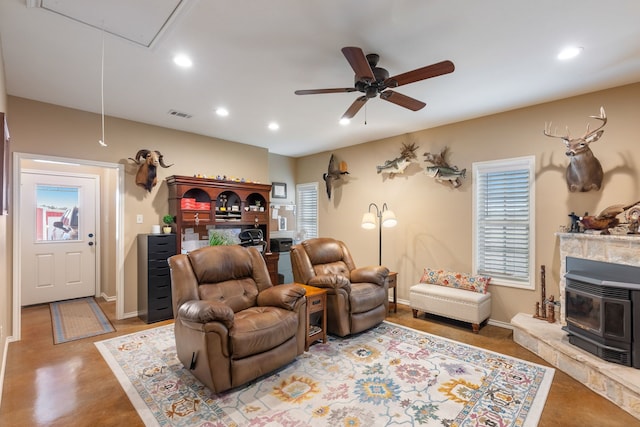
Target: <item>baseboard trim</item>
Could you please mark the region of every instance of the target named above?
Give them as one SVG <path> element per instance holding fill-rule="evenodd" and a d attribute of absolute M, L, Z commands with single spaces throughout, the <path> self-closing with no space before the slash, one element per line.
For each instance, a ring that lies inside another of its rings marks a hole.
<path fill-rule="evenodd" d="M 10 337 L 6 337 L 4 341 L 3 348 L 4 346 L 3 351 L 2 364 L 0 368 L 0 404 L 1 406 L 3 392 L 3 388 L 5 373 L 8 349 L 8 345 L 10 341 Z"/>
<path fill-rule="evenodd" d="M 138 312 L 136 311 L 134 312 L 124 313 L 123 315 L 123 319 L 138 317 Z"/>
<path fill-rule="evenodd" d="M 112 302 L 116 301 L 117 297 L 115 296 L 109 296 L 104 293 L 102 293 L 101 296 L 106 302 Z"/>
<path fill-rule="evenodd" d="M 503 328 L 511 330 L 514 330 L 514 328 L 512 324 L 510 323 L 489 319 L 487 322 L 487 324 Z"/>

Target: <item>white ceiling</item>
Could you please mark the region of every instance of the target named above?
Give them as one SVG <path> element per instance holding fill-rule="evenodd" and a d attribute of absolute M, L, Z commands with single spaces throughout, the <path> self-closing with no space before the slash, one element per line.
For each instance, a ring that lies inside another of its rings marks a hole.
<path fill-rule="evenodd" d="M 562 98 L 640 81 L 640 0 L 530 0 L 272 0 L 268 1 L 176 0 L 47 0 L 43 2 L 85 14 L 98 25 L 90 26 L 40 7 L 27 7 L 27 0 L 0 0 L 0 35 L 4 57 L 7 92 L 11 95 L 101 113 L 101 67 L 103 27 L 110 31 L 142 36 L 141 44 L 104 32 L 104 108 L 107 115 L 268 148 L 270 152 L 297 157 Z M 353 86 L 353 71 L 339 49 L 346 46 L 360 46 L 364 52 L 380 54 L 379 65 L 394 75 L 448 59 L 455 63 L 454 73 L 398 87 L 396 91 L 428 103 L 424 109 L 414 112 L 377 98 L 369 101 L 348 126 L 338 125 L 338 120 L 360 92 L 297 96 L 295 90 Z M 582 55 L 570 62 L 559 62 L 554 56 L 569 43 L 584 47 Z M 194 60 L 191 69 L 180 69 L 171 60 L 176 53 L 186 53 Z M 161 28 L 168 16 L 167 26 L 151 42 L 145 31 Z M 227 108 L 231 115 L 222 119 L 213 112 L 219 105 Z M 188 120 L 168 114 L 171 109 L 190 114 Z M 271 120 L 281 124 L 277 132 L 266 129 Z"/>

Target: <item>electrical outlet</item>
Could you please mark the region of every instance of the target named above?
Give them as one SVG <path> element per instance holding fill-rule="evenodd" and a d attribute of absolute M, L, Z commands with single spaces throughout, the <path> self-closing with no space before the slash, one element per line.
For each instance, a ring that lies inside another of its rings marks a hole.
<path fill-rule="evenodd" d="M 136 222 L 139 224 L 142 224 L 143 222 L 143 216 L 142 214 L 138 214 L 136 218 Z"/>

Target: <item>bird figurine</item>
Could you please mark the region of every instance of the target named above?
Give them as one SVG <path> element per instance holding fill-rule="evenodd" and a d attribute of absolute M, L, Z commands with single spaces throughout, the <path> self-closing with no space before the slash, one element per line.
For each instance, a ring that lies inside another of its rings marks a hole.
<path fill-rule="evenodd" d="M 640 202 L 635 202 L 635 203 L 628 205 L 619 204 L 610 206 L 606 208 L 597 215 L 593 216 L 587 215 L 580 217 L 580 222 L 586 230 L 606 230 L 614 227 L 619 224 L 619 220 L 617 216 L 634 206 Z"/>
<path fill-rule="evenodd" d="M 332 154 L 329 162 L 328 169 L 327 173 L 323 173 L 323 178 L 325 182 L 326 186 L 326 190 L 328 198 L 331 199 L 332 189 L 335 181 L 340 180 L 342 175 L 349 174 L 347 170 L 347 166 L 345 162 L 340 162 L 339 166 L 337 165 L 333 154 Z"/>

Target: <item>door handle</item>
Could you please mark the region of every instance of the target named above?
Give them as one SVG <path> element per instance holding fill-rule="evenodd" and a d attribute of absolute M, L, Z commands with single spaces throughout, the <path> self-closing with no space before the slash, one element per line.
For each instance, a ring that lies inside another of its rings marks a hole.
<path fill-rule="evenodd" d="M 93 246 L 94 244 L 95 243 L 91 241 L 89 242 L 88 243 L 89 246 Z"/>

